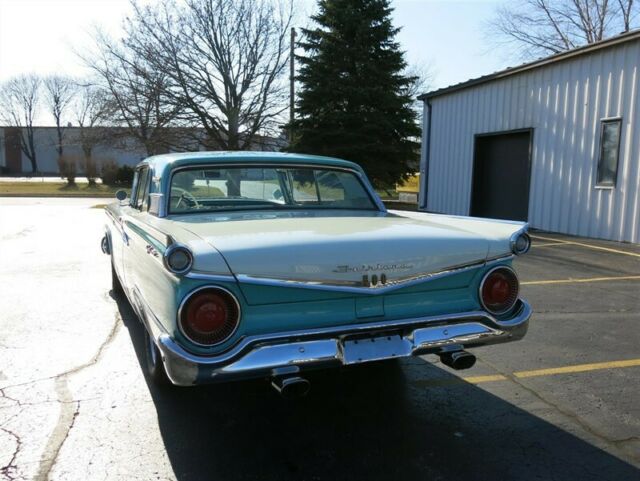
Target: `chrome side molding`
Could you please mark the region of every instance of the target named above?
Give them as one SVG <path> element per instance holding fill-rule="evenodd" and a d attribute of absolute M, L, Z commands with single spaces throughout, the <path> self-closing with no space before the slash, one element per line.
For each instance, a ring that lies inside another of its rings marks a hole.
<path fill-rule="evenodd" d="M 352 281 L 326 280 L 298 279 L 284 279 L 261 277 L 243 274 L 237 274 L 236 277 L 239 283 L 263 285 L 277 287 L 293 287 L 323 290 L 371 294 L 380 294 L 428 281 L 433 280 L 479 268 L 486 264 L 484 259 L 463 265 L 451 267 L 444 270 L 410 276 L 393 280 L 385 279 L 385 283 L 366 283 L 362 280 Z"/>

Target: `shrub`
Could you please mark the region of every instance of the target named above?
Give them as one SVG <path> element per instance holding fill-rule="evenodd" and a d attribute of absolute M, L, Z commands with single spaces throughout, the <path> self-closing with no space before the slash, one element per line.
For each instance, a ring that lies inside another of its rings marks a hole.
<path fill-rule="evenodd" d="M 90 156 L 85 158 L 84 165 L 84 172 L 87 178 L 89 186 L 96 186 L 96 179 L 98 176 L 98 170 L 97 165 L 94 159 Z"/>
<path fill-rule="evenodd" d="M 127 165 L 123 165 L 118 168 L 116 179 L 116 184 L 126 186 L 131 186 L 133 180 L 134 174 L 134 169 Z"/>
<path fill-rule="evenodd" d="M 62 155 L 58 159 L 58 164 L 59 172 L 61 177 L 67 180 L 67 185 L 75 185 L 75 180 L 77 172 L 77 160 L 75 157 Z"/>
<path fill-rule="evenodd" d="M 134 174 L 134 169 L 127 165 L 118 166 L 116 162 L 112 160 L 107 160 L 102 162 L 101 176 L 102 181 L 105 185 L 114 186 L 130 187 L 132 183 Z"/>
<path fill-rule="evenodd" d="M 117 183 L 118 166 L 115 161 L 111 160 L 107 160 L 102 163 L 101 176 L 102 182 L 106 185 L 115 186 Z"/>

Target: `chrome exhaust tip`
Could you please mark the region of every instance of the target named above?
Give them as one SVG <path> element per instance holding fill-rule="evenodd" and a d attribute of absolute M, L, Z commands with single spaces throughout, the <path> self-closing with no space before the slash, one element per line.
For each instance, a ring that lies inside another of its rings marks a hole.
<path fill-rule="evenodd" d="M 271 383 L 275 390 L 285 399 L 294 399 L 303 397 L 307 395 L 310 389 L 310 383 L 307 379 L 296 376 L 292 376 L 290 377 L 280 377 L 272 378 Z"/>
<path fill-rule="evenodd" d="M 453 351 L 449 352 L 446 352 L 439 354 L 442 363 L 456 370 L 461 370 L 468 369 L 474 366 L 476 362 L 476 357 L 472 354 L 466 351 Z"/>

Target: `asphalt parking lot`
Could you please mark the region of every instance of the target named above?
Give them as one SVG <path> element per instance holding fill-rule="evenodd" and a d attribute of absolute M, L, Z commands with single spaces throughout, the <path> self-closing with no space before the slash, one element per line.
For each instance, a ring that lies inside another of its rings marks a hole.
<path fill-rule="evenodd" d="M 455 372 L 439 363 L 434 356 L 313 374 L 310 396 L 294 402 L 282 400 L 264 381 L 187 389 L 158 389 L 147 383 L 142 372 L 141 329 L 127 303 L 110 293 L 109 260 L 98 248 L 105 214 L 91 207 L 105 200 L 77 199 L 2 199 L 0 206 L 0 479 L 73 480 L 194 480 L 371 479 L 488 480 L 640 480 L 640 246 L 576 238 L 535 232 L 532 252 L 516 261 L 525 296 L 536 310 L 527 337 L 518 343 L 476 349 L 478 364 L 469 371 Z"/>

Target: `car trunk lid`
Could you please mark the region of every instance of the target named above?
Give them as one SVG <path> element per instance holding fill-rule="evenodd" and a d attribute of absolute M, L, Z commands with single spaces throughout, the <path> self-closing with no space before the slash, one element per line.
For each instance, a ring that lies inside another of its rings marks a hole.
<path fill-rule="evenodd" d="M 183 227 L 204 239 L 221 253 L 239 282 L 283 281 L 293 286 L 297 283 L 320 285 L 328 289 L 346 286 L 370 287 L 375 284 L 390 284 L 470 264 L 483 262 L 487 256 L 488 242 L 482 235 L 458 227 L 381 213 L 329 212 L 300 212 L 291 211 L 274 213 L 201 214 L 193 216 L 182 216 L 174 220 L 184 223 Z"/>

